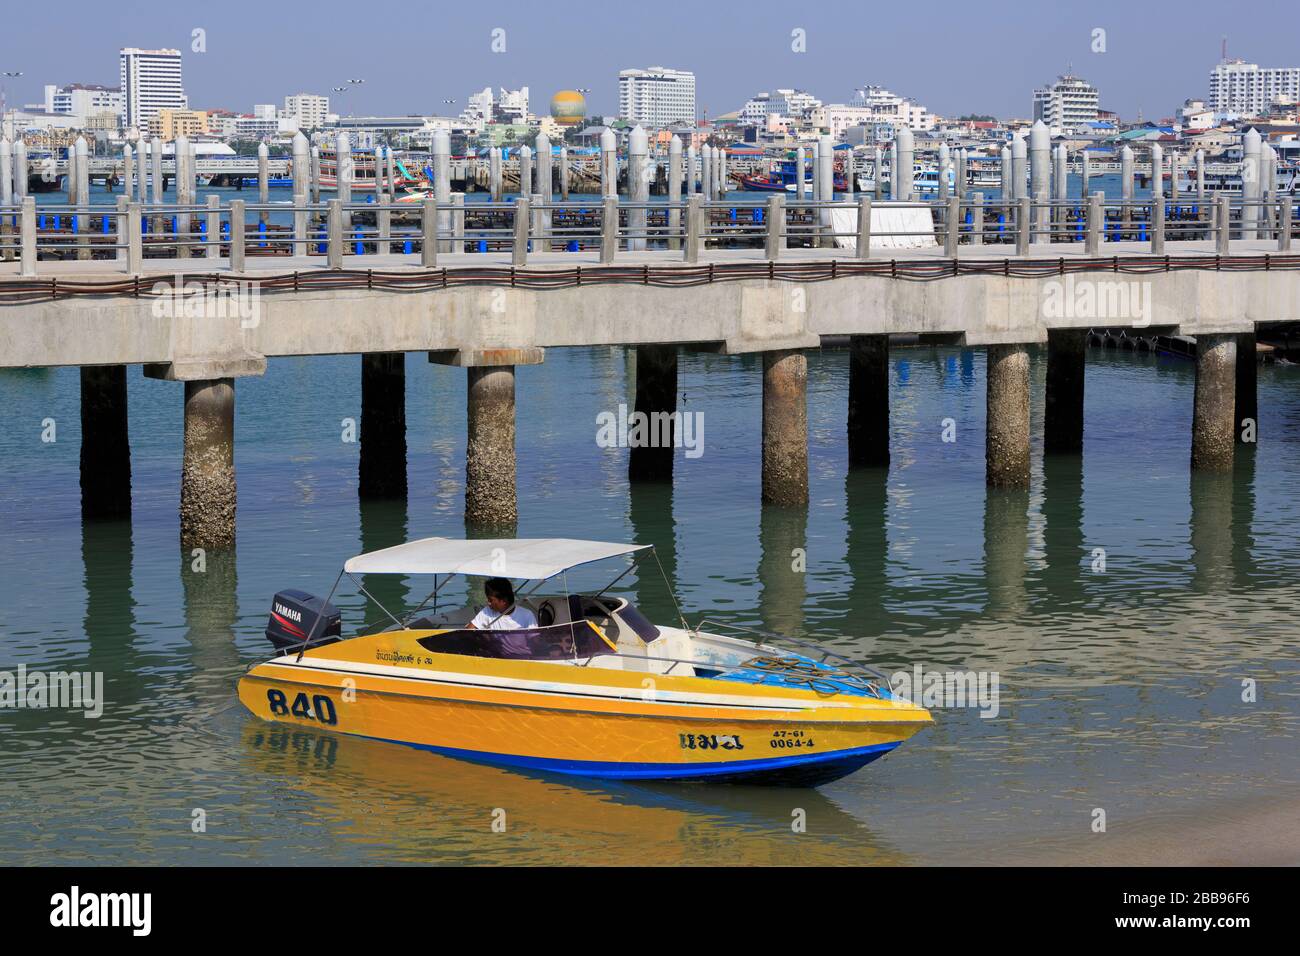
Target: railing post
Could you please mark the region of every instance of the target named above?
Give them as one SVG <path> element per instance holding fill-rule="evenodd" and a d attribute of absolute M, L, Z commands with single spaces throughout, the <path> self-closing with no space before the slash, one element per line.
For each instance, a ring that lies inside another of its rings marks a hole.
<path fill-rule="evenodd" d="M 777 261 L 783 246 L 785 219 L 785 196 L 775 195 L 769 198 L 766 212 L 767 218 L 765 244 L 766 259 L 770 261 Z"/>
<path fill-rule="evenodd" d="M 1151 234 L 1151 254 L 1156 255 L 1163 255 L 1165 251 L 1165 201 L 1159 189 L 1159 182 L 1157 178 L 1152 197 L 1152 213 L 1150 226 Z"/>
<path fill-rule="evenodd" d="M 425 268 L 435 268 L 437 264 L 437 204 L 435 200 L 425 199 L 421 204 L 421 226 L 422 234 L 421 265 Z"/>
<path fill-rule="evenodd" d="M 692 194 L 687 198 L 686 219 L 686 229 L 684 261 L 691 264 L 698 263 L 701 242 L 702 226 L 702 194 Z"/>
<path fill-rule="evenodd" d="M 20 218 L 21 240 L 21 255 L 20 274 L 24 277 L 35 277 L 37 273 L 37 248 L 35 198 L 30 196 L 23 197 Z"/>
<path fill-rule="evenodd" d="M 599 257 L 600 264 L 610 264 L 614 262 L 618 243 L 618 202 L 616 197 L 606 195 L 602 201 L 601 228 Z"/>
<path fill-rule="evenodd" d="M 529 225 L 529 213 L 530 203 L 527 198 L 521 197 L 515 200 L 513 241 L 512 246 L 512 266 L 519 267 L 526 265 L 528 249 Z"/>
<path fill-rule="evenodd" d="M 971 245 L 983 245 L 984 221 L 984 194 L 976 191 L 973 195 Z"/>
<path fill-rule="evenodd" d="M 293 227 L 293 242 L 291 248 L 291 256 L 307 255 L 310 249 L 309 234 L 309 217 L 307 209 L 307 192 L 305 188 L 300 195 L 295 188 L 294 198 Z M 301 175 L 295 166 L 295 181 Z"/>
<path fill-rule="evenodd" d="M 956 258 L 958 254 L 960 219 L 960 211 L 961 201 L 959 197 L 953 196 L 946 200 L 947 210 L 945 240 L 945 257 Z"/>
<path fill-rule="evenodd" d="M 343 202 L 336 198 L 328 201 L 327 208 L 327 266 L 331 269 L 342 269 L 344 244 Z"/>
<path fill-rule="evenodd" d="M 243 272 L 245 268 L 245 256 L 246 208 L 244 200 L 231 200 L 230 205 L 230 223 L 229 228 L 230 242 L 229 259 L 231 272 Z"/>
<path fill-rule="evenodd" d="M 1230 250 L 1230 235 L 1231 213 L 1229 197 L 1221 192 L 1217 199 L 1216 253 L 1220 255 L 1228 255 Z"/>
<path fill-rule="evenodd" d="M 545 237 L 549 235 L 550 231 L 545 222 L 545 213 L 543 195 L 535 192 L 530 195 L 530 232 L 537 246 L 536 252 L 549 252 L 549 242 Z"/>
<path fill-rule="evenodd" d="M 138 203 L 128 203 L 127 209 L 126 232 L 127 256 L 127 272 L 133 275 L 139 275 L 142 271 L 143 224 L 141 211 L 143 207 Z"/>
<path fill-rule="evenodd" d="M 856 243 L 856 257 L 861 260 L 865 260 L 870 257 L 871 237 L 872 201 L 870 193 L 865 193 L 859 198 Z"/>
<path fill-rule="evenodd" d="M 1287 252 L 1291 250 L 1291 234 L 1293 226 L 1292 218 L 1293 214 L 1293 199 L 1289 195 L 1281 200 L 1279 215 L 1278 244 L 1278 251 Z"/>
<path fill-rule="evenodd" d="M 219 209 L 220 197 L 211 193 L 206 200 L 208 211 L 206 215 L 206 259 L 217 259 L 220 255 L 221 238 L 220 225 L 220 213 Z M 296 254 L 296 250 L 291 250 L 291 254 Z"/>
<path fill-rule="evenodd" d="M 120 195 L 116 199 L 115 240 L 115 247 L 113 257 L 115 261 L 125 261 L 128 257 L 124 247 L 127 241 L 127 233 L 126 212 L 129 201 L 126 195 Z"/>
<path fill-rule="evenodd" d="M 453 207 L 452 218 L 452 230 L 453 238 L 452 251 L 458 253 L 464 253 L 465 226 L 466 216 L 464 206 L 464 193 L 453 193 L 451 199 Z"/>
<path fill-rule="evenodd" d="M 1032 207 L 1030 197 L 1022 197 L 1017 204 L 1017 225 L 1015 249 L 1017 255 L 1028 255 L 1030 240 Z"/>
<path fill-rule="evenodd" d="M 377 213 L 378 237 L 377 252 L 384 255 L 391 253 L 391 213 L 389 209 L 390 198 L 387 193 L 377 184 L 378 193 L 377 200 L 379 207 Z M 376 172 L 378 177 L 379 171 L 378 166 L 380 159 L 376 157 L 377 168 Z"/>
<path fill-rule="evenodd" d="M 376 222 L 379 241 L 373 244 L 377 255 L 386 255 L 393 250 L 393 244 L 389 241 L 393 236 L 393 214 L 389 210 L 389 194 L 384 192 L 381 186 L 376 185 L 377 190 L 376 201 L 379 207 L 374 215 Z M 377 156 L 373 158 L 376 165 L 374 173 L 378 177 L 381 158 Z"/>
<path fill-rule="evenodd" d="M 1085 241 L 1085 253 L 1090 256 L 1099 254 L 1104 218 L 1104 210 L 1101 193 L 1093 193 L 1088 200 Z"/>

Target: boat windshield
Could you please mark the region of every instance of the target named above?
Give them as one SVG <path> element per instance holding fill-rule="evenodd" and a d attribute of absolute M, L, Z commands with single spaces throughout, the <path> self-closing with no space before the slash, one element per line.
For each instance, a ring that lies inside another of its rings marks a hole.
<path fill-rule="evenodd" d="M 442 632 L 419 639 L 418 643 L 430 652 L 499 659 L 528 660 L 558 660 L 590 658 L 597 655 L 614 653 L 616 649 L 590 621 L 581 621 L 534 628 L 505 630 L 463 629 Z"/>

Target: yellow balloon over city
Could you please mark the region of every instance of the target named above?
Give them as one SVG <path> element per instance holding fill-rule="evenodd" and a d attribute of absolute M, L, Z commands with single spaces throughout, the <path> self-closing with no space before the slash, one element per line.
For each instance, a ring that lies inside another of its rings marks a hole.
<path fill-rule="evenodd" d="M 555 94 L 551 101 L 551 116 L 558 124 L 566 126 L 576 125 L 582 122 L 586 115 L 585 97 L 580 93 L 572 90 L 564 90 Z"/>

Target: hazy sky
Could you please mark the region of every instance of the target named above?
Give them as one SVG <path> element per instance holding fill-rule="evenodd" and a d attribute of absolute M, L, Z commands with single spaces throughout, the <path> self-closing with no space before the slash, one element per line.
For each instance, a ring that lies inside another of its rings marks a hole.
<path fill-rule="evenodd" d="M 946 116 L 974 112 L 1023 117 L 1031 113 L 1031 91 L 1070 67 L 1101 90 L 1101 105 L 1128 117 L 1168 117 L 1188 96 L 1204 97 L 1226 33 L 1229 55 L 1268 66 L 1300 66 L 1296 2 L 1090 0 L 1068 4 L 971 0 L 964 2 L 799 2 L 642 0 L 638 2 L 457 2 L 337 0 L 236 0 L 152 2 L 4 0 L 0 21 L 0 71 L 22 70 L 24 77 L 5 81 L 8 103 L 40 102 L 44 83 L 88 82 L 117 85 L 119 46 L 172 47 L 183 50 L 185 85 L 192 107 L 250 111 L 253 103 L 281 104 L 286 93 L 307 92 L 330 94 L 333 108 L 345 113 L 456 113 L 469 93 L 485 86 L 530 86 L 534 111 L 542 110 L 558 88 L 588 88 L 591 113 L 616 111 L 618 69 L 660 65 L 696 72 L 698 106 L 712 115 L 738 109 L 752 93 L 778 87 L 803 87 L 828 102 L 849 102 L 856 87 L 881 84 Z M 206 30 L 206 53 L 191 52 L 193 29 Z M 341 96 L 331 91 L 353 77 L 367 82 Z M 791 50 L 795 29 L 805 31 L 806 53 Z M 1093 29 L 1104 29 L 1105 52 L 1093 52 Z M 493 30 L 504 30 L 505 52 L 492 52 Z"/>

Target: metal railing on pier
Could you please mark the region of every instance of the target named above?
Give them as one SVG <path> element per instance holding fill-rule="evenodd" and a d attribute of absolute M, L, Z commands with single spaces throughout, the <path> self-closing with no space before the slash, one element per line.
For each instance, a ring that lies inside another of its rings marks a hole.
<path fill-rule="evenodd" d="M 19 278 L 37 278 L 53 261 L 114 262 L 115 266 L 87 265 L 87 274 L 119 271 L 130 276 L 172 267 L 154 260 L 188 261 L 190 268 L 245 273 L 249 256 L 316 259 L 321 269 L 439 267 L 439 256 L 456 255 L 455 268 L 480 268 L 461 256 L 484 253 L 483 268 L 534 264 L 563 270 L 563 253 L 597 252 L 599 265 L 668 266 L 677 259 L 686 266 L 726 249 L 762 250 L 766 262 L 808 261 L 810 248 L 832 261 L 906 260 L 903 268 L 933 269 L 945 259 L 1006 260 L 1005 266 L 1072 248 L 1071 256 L 1169 257 L 1166 243 L 1180 243 L 1179 254 L 1258 257 L 1261 240 L 1286 254 L 1299 227 L 1292 198 L 1244 199 L 1221 195 L 1206 203 L 1156 197 L 1115 202 L 1096 194 L 1089 200 L 987 200 L 976 198 L 928 202 L 818 201 L 776 196 L 752 202 L 709 200 L 695 194 L 678 201 L 545 201 L 539 196 L 506 202 L 465 202 L 462 194 L 446 202 L 391 203 L 386 195 L 377 202 L 224 202 L 211 195 L 204 204 L 139 203 L 120 196 L 116 205 L 36 205 L 32 198 L 0 207 L 0 277 L 4 262 L 17 262 Z M 76 279 L 81 271 L 60 266 L 51 273 Z M 903 250 L 935 250 L 930 257 Z"/>

